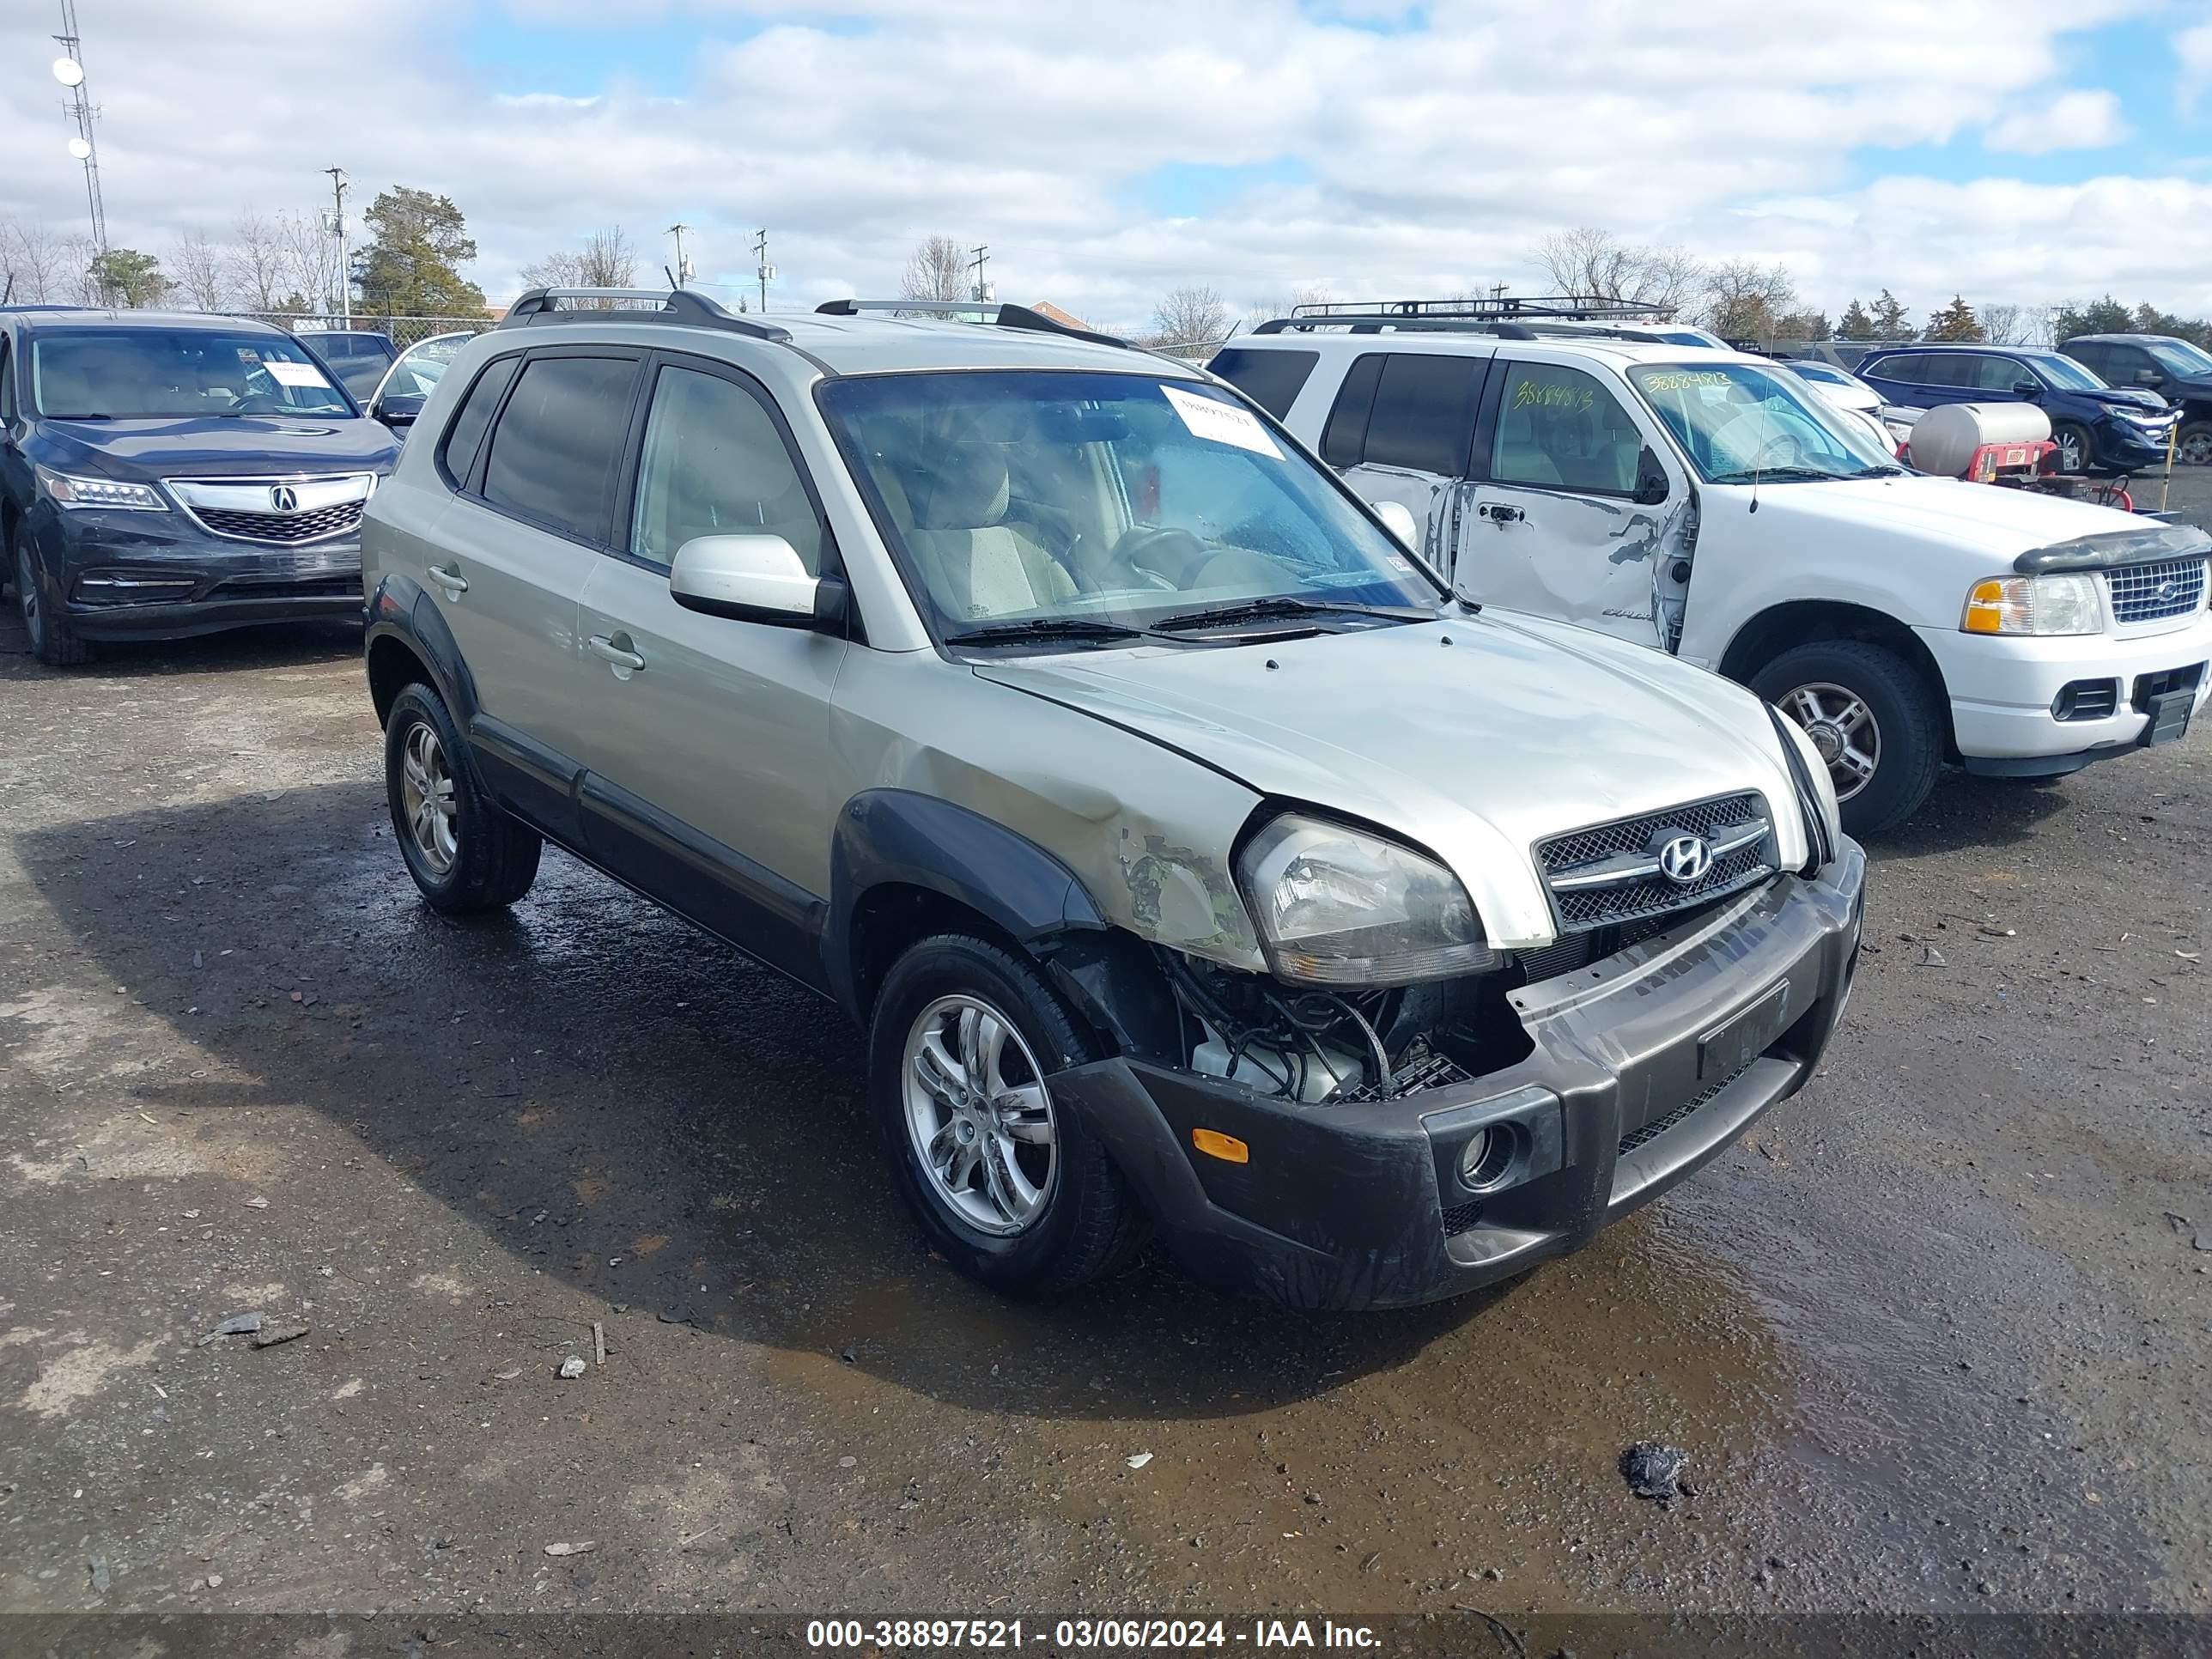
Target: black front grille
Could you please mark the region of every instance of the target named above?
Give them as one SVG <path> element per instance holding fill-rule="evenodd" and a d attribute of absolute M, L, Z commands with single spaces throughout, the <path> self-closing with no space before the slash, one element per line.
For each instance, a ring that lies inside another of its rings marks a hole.
<path fill-rule="evenodd" d="M 1626 1156 L 1675 1127 L 1707 1105 L 1749 1069 L 1748 1064 L 1716 1083 L 1690 1100 L 1624 1136 L 1618 1144 L 1618 1156 Z"/>
<path fill-rule="evenodd" d="M 1656 916 L 1699 905 L 1757 882 L 1771 873 L 1769 847 L 1764 839 L 1714 860 L 1705 874 L 1694 882 L 1679 883 L 1660 875 L 1603 886 L 1553 890 L 1553 896 L 1563 929 L 1575 931 Z M 1583 866 L 1616 856 L 1644 854 L 1660 830 L 1708 836 L 1731 825 L 1770 819 L 1761 796 L 1744 793 L 1579 830 L 1538 844 L 1538 860 L 1548 878 Z"/>
<path fill-rule="evenodd" d="M 196 507 L 192 513 L 207 528 L 221 535 L 278 544 L 292 544 L 334 535 L 356 527 L 362 516 L 364 502 L 354 501 L 304 512 L 279 514 Z"/>
<path fill-rule="evenodd" d="M 2204 599 L 2207 560 L 2197 558 L 2118 567 L 2106 574 L 2116 623 L 2133 624 L 2188 615 L 2202 606 Z"/>
<path fill-rule="evenodd" d="M 1469 1202 L 1446 1208 L 1443 1212 L 1443 1231 L 1448 1237 L 1470 1231 L 1480 1222 L 1484 1207 L 1480 1202 Z"/>

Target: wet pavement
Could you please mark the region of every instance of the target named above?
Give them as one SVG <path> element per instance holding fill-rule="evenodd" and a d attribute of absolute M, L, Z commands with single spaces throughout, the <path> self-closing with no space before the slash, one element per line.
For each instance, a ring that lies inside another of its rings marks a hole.
<path fill-rule="evenodd" d="M 1717 1609 L 2212 1609 L 2212 1097 L 2205 947 L 2212 736 L 2033 787 L 1947 776 L 1928 812 L 1875 852 L 1863 982 L 1823 1073 L 1701 1176 L 1567 1259 L 1492 1294 L 1404 1315 L 1317 1318 L 1217 1299 L 1155 1261 L 1097 1295 L 1046 1311 L 1000 1303 L 931 1257 L 899 1206 L 861 1106 L 858 1042 L 829 1009 L 556 853 L 510 917 L 459 926 L 420 907 L 389 839 L 376 733 L 348 631 L 273 631 L 112 652 L 86 671 L 43 671 L 0 624 L 0 1609 L 765 1608 L 808 1613 Z M 1682 1449 L 1690 1496 L 1638 1502 L 1619 1462 L 1641 1440 Z M 242 1310 L 309 1330 L 281 1344 L 202 1334 Z"/>

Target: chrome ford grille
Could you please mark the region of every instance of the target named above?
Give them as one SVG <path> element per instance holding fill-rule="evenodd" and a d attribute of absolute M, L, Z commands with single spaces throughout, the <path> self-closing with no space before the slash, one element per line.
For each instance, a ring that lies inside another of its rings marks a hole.
<path fill-rule="evenodd" d="M 1540 842 L 1536 854 L 1564 930 L 1571 932 L 1634 921 L 1704 904 L 1771 876 L 1771 823 L 1764 801 L 1756 793 L 1729 796 L 1583 830 Z M 1703 871 L 1686 881 L 1668 873 L 1660 862 L 1663 848 L 1680 837 L 1694 838 L 1706 849 Z"/>
<path fill-rule="evenodd" d="M 2106 574 L 2115 621 L 2121 624 L 2140 623 L 2191 614 L 2203 604 L 2208 560 L 2197 558 L 2118 567 Z"/>

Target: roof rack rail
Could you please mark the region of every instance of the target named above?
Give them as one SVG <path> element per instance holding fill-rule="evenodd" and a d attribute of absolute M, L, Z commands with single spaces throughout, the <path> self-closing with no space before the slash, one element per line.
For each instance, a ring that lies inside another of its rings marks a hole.
<path fill-rule="evenodd" d="M 503 329 L 585 318 L 602 322 L 618 319 L 649 322 L 672 320 L 714 328 L 778 343 L 789 343 L 792 336 L 787 329 L 732 313 L 709 296 L 684 289 L 663 289 L 597 287 L 545 287 L 529 289 L 519 297 L 496 326 Z M 556 304 L 560 301 L 652 301 L 651 309 L 632 306 Z"/>
<path fill-rule="evenodd" d="M 1131 349 L 1131 342 L 1113 335 L 1062 324 L 1030 307 L 1007 302 L 905 300 L 862 300 L 848 298 L 823 302 L 815 308 L 818 315 L 854 316 L 867 313 L 899 313 L 949 317 L 974 316 L 987 324 L 1056 335 L 1123 349 Z"/>
<path fill-rule="evenodd" d="M 1656 303 L 1589 295 L 1473 296 L 1452 299 L 1381 301 L 1331 301 L 1301 304 L 1291 308 L 1294 318 L 1328 319 L 1378 316 L 1504 320 L 1529 319 L 1561 321 L 1626 320 L 1665 321 L 1671 319 L 1673 308 Z"/>
<path fill-rule="evenodd" d="M 1607 338 L 1633 343 L 1664 343 L 1662 335 L 1650 330 L 1559 320 L 1534 319 L 1518 321 L 1498 319 L 1382 313 L 1346 313 L 1329 315 L 1294 315 L 1262 321 L 1249 331 L 1256 336 L 1340 327 L 1353 334 L 1393 332 L 1455 332 L 1486 334 L 1505 339 L 1530 340 L 1543 338 Z"/>

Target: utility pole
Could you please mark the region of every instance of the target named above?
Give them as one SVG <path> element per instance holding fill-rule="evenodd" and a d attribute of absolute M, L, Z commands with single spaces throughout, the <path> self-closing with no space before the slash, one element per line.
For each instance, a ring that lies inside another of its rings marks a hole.
<path fill-rule="evenodd" d="M 987 302 L 994 298 L 994 287 L 986 281 L 984 274 L 988 259 L 988 245 L 977 245 L 970 250 L 973 256 L 967 267 L 975 273 L 975 281 L 971 291 L 971 297 L 979 303 Z"/>
<path fill-rule="evenodd" d="M 674 235 L 676 246 L 675 278 L 677 286 L 681 287 L 690 281 L 693 274 L 692 269 L 685 257 L 684 250 L 684 235 L 691 227 L 678 222 L 668 228 L 668 234 Z"/>
<path fill-rule="evenodd" d="M 775 267 L 767 261 L 767 233 L 764 228 L 757 231 L 755 247 L 760 299 L 760 310 L 764 314 L 768 309 L 768 286 L 776 275 Z"/>
<path fill-rule="evenodd" d="M 337 282 L 343 325 L 349 331 L 351 327 L 350 307 L 350 275 L 344 218 L 344 197 L 349 186 L 342 168 L 336 166 L 321 170 L 333 179 L 334 209 L 329 222 L 338 243 Z"/>
<path fill-rule="evenodd" d="M 108 298 L 106 275 L 108 249 L 94 125 L 100 112 L 90 100 L 84 71 L 74 0 L 60 0 L 64 32 L 53 37 L 64 48 L 64 55 L 52 66 L 55 78 L 71 91 L 71 100 L 64 106 L 76 128 L 77 136 L 69 142 L 68 152 L 84 165 L 89 220 L 96 256 L 97 279 L 102 300 Z"/>

